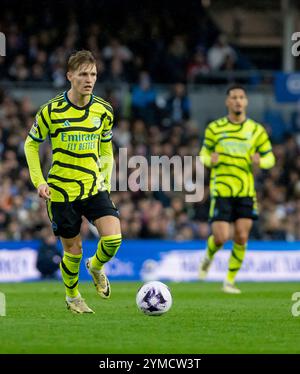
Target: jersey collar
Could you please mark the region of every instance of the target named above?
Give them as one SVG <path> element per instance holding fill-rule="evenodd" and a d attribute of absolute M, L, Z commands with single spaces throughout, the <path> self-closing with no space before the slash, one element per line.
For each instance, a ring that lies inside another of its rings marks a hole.
<path fill-rule="evenodd" d="M 228 116 L 226 116 L 228 122 L 234 125 L 243 125 L 246 121 L 247 123 L 248 117 L 246 117 L 244 121 L 240 122 L 231 122 Z"/>
<path fill-rule="evenodd" d="M 74 108 L 80 110 L 85 110 L 89 108 L 93 101 L 94 96 L 92 93 L 89 101 L 85 106 L 81 107 L 80 107 L 72 103 L 68 97 L 67 92 L 68 91 L 64 91 L 64 97 L 68 104 Z"/>

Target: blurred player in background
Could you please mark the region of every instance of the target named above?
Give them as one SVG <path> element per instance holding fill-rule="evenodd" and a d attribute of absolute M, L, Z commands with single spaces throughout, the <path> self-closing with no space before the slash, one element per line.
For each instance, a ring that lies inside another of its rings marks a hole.
<path fill-rule="evenodd" d="M 274 166 L 275 160 L 269 138 L 263 126 L 246 117 L 246 110 L 248 103 L 247 96 L 244 88 L 237 84 L 232 86 L 227 90 L 226 105 L 229 115 L 211 122 L 206 128 L 203 146 L 200 152 L 200 157 L 205 166 L 211 169 L 210 184 L 211 203 L 209 216 L 212 223 L 212 235 L 208 237 L 206 253 L 200 264 L 199 277 L 202 281 L 206 277 L 214 256 L 230 238 L 230 224 L 233 223 L 233 246 L 229 262 L 228 272 L 223 285 L 223 292 L 237 294 L 241 292 L 235 285 L 235 279 L 244 259 L 249 235 L 253 223 L 258 217 L 256 194 L 254 184 L 253 167 L 256 166 L 266 170 Z"/>
<path fill-rule="evenodd" d="M 115 255 L 121 244 L 121 233 L 119 217 L 119 213 L 109 197 L 111 176 L 113 164 L 112 132 L 113 118 L 113 111 L 111 106 L 101 98 L 93 95 L 93 90 L 97 76 L 96 62 L 94 56 L 88 51 L 78 51 L 69 58 L 67 69 L 67 77 L 71 84 L 70 90 L 59 95 L 42 106 L 36 117 L 25 143 L 25 152 L 32 182 L 37 189 L 40 197 L 46 199 L 48 215 L 52 223 L 52 228 L 56 236 L 60 236 L 64 251 L 60 267 L 66 291 L 66 303 L 69 310 L 78 313 L 93 313 L 79 293 L 78 284 L 80 263 L 82 258 L 82 245 L 80 230 L 83 215 L 95 225 L 101 238 L 95 255 L 85 263 L 93 279 L 98 294 L 104 298 L 109 298 L 111 292 L 109 282 L 104 272 L 103 266 Z M 39 155 L 39 146 L 48 136 L 51 142 L 53 159 L 51 168 L 46 182 L 42 173 Z"/>

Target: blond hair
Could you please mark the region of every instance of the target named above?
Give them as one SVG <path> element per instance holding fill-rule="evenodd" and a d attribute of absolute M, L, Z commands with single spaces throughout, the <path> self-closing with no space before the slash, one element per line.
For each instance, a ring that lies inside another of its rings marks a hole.
<path fill-rule="evenodd" d="M 78 69 L 81 65 L 85 64 L 89 64 L 96 65 L 96 60 L 92 53 L 90 51 L 86 50 L 81 50 L 74 53 L 69 57 L 67 65 L 67 71 L 74 71 Z"/>

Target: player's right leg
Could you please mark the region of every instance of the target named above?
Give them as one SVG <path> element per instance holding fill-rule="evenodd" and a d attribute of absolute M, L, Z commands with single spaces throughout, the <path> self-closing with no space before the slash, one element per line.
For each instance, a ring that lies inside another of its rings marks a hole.
<path fill-rule="evenodd" d="M 80 264 L 82 257 L 82 245 L 81 238 L 79 234 L 82 220 L 80 211 L 79 211 L 74 203 L 64 203 L 47 201 L 47 211 L 52 224 L 52 228 L 55 235 L 60 237 L 63 246 L 64 254 L 60 266 L 62 276 L 65 287 L 67 308 L 73 312 L 78 313 L 94 313 L 86 304 L 79 292 L 78 285 Z"/>
<path fill-rule="evenodd" d="M 241 293 L 240 289 L 236 287 L 235 283 L 235 279 L 239 271 L 242 266 L 246 251 L 247 244 L 250 231 L 253 223 L 251 215 L 252 214 L 252 210 L 248 214 L 249 218 L 240 218 L 235 221 L 234 225 L 233 248 L 229 259 L 228 270 L 224 283 L 223 287 L 223 291 L 227 293 L 237 294 Z M 245 216 L 245 210 L 240 209 L 240 217 L 243 213 Z"/>
<path fill-rule="evenodd" d="M 204 280 L 207 276 L 208 272 L 213 260 L 214 256 L 218 250 L 220 250 L 226 241 L 228 241 L 230 234 L 230 223 L 225 221 L 216 221 L 212 223 L 212 235 L 208 237 L 206 251 L 204 256 L 200 263 L 199 274 L 199 279 Z"/>
<path fill-rule="evenodd" d="M 231 199 L 229 198 L 213 197 L 211 200 L 209 215 L 209 221 L 212 222 L 212 235 L 208 238 L 207 243 L 206 251 L 204 256 L 200 262 L 199 273 L 199 279 L 204 280 L 207 276 L 210 267 L 214 256 L 218 250 L 220 250 L 225 242 L 229 239 L 230 231 L 230 225 L 232 212 L 232 208 Z"/>
<path fill-rule="evenodd" d="M 82 244 L 80 235 L 75 236 L 77 237 L 71 238 L 65 238 L 61 237 L 61 241 L 64 249 L 64 254 L 60 266 L 62 276 L 65 287 L 66 295 L 66 300 L 67 308 L 73 312 L 81 314 L 84 313 L 94 313 L 87 305 L 84 300 L 81 296 L 79 292 L 78 286 L 79 274 L 80 263 L 82 258 Z"/>

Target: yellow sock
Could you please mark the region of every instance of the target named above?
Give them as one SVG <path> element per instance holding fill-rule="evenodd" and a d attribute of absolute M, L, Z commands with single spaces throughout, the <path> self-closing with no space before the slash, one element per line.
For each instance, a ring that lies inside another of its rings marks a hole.
<path fill-rule="evenodd" d="M 209 259 L 212 259 L 216 252 L 220 249 L 221 249 L 222 245 L 218 246 L 215 243 L 213 235 L 210 235 L 207 241 L 207 251 L 206 253 Z"/>
<path fill-rule="evenodd" d="M 60 264 L 60 267 L 63 280 L 65 286 L 66 294 L 68 297 L 73 298 L 79 295 L 78 285 L 79 273 L 80 263 L 82 256 L 82 254 L 78 255 L 74 255 L 70 253 L 66 252 L 65 252 L 62 260 Z"/>
<path fill-rule="evenodd" d="M 233 243 L 233 247 L 230 258 L 229 259 L 229 265 L 228 272 L 226 277 L 226 281 L 232 284 L 234 283 L 235 279 L 236 276 L 242 265 L 244 257 L 246 252 L 246 248 L 247 244 L 243 245 L 240 245 L 236 243 Z"/>
<path fill-rule="evenodd" d="M 101 239 L 98 244 L 97 250 L 94 256 L 92 257 L 91 262 L 91 266 L 95 269 L 100 270 L 103 266 L 103 265 L 114 257 L 118 250 L 121 244 L 122 238 L 121 234 L 114 234 L 116 235 L 105 236 L 101 237 Z"/>

